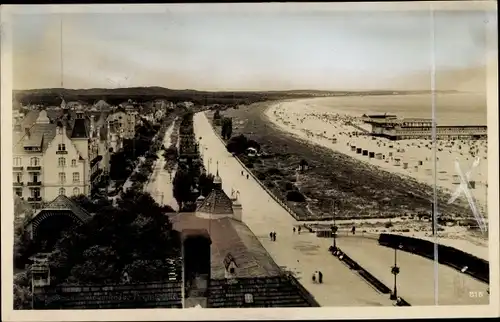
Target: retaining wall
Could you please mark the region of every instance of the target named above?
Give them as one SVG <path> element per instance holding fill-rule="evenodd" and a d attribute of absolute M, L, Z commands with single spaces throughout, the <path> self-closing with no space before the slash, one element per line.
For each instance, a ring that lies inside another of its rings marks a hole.
<path fill-rule="evenodd" d="M 455 248 L 439 244 L 438 247 L 438 259 L 439 263 L 461 270 L 465 267 L 467 268 L 464 273 L 484 282 L 489 283 L 489 262 L 473 255 L 462 251 Z M 415 238 L 408 236 L 380 233 L 379 242 L 380 245 L 392 248 L 398 247 L 402 245 L 402 250 L 434 260 L 434 243 L 427 240 Z"/>

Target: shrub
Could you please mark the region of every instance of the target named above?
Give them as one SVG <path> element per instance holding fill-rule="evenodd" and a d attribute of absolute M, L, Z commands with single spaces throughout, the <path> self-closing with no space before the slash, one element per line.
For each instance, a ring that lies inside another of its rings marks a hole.
<path fill-rule="evenodd" d="M 292 190 L 287 192 L 286 198 L 288 201 L 297 202 L 305 202 L 305 198 L 303 194 L 296 190 Z"/>
<path fill-rule="evenodd" d="M 285 190 L 287 191 L 291 191 L 296 190 L 296 188 L 294 184 L 290 182 L 285 182 Z"/>
<path fill-rule="evenodd" d="M 259 180 L 264 181 L 266 178 L 267 177 L 265 173 L 259 172 L 256 174 L 256 176 Z"/>

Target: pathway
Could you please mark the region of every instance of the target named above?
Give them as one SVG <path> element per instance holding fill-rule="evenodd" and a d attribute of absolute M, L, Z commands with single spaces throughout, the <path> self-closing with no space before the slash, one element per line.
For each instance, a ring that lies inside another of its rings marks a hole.
<path fill-rule="evenodd" d="M 155 162 L 153 172 L 145 188 L 145 191 L 149 192 L 158 204 L 171 206 L 176 211 L 178 211 L 178 206 L 173 194 L 173 190 L 172 181 L 175 175 L 175 171 L 169 172 L 164 168 L 166 161 L 163 155 L 164 150 L 160 149 L 157 154 L 158 158 Z M 167 148 L 171 145 L 171 135 L 174 128 L 175 120 L 166 131 L 162 144 Z"/>
<path fill-rule="evenodd" d="M 204 147 L 204 157 L 205 167 L 211 160 L 210 171 L 215 172 L 217 160 L 219 164 L 219 173 L 223 182 L 223 188 L 229 196 L 232 189 L 240 191 L 240 201 L 243 207 L 243 220 L 260 240 L 262 244 L 278 265 L 295 272 L 301 283 L 316 299 L 323 306 L 390 306 L 391 302 L 386 295 L 379 293 L 337 259 L 330 255 L 326 248 L 319 247 L 315 237 L 308 234 L 294 235 L 291 228 L 298 223 L 278 203 L 271 198 L 251 176 L 247 177 L 241 175 L 242 167 L 239 162 L 226 151 L 225 147 L 215 134 L 205 114 L 197 113 L 194 118 L 194 126 L 196 137 L 202 137 L 201 142 Z M 310 278 L 315 270 L 321 270 L 324 274 L 324 284 L 314 284 Z M 275 231 L 277 235 L 277 242 L 271 242 L 268 235 L 271 230 Z"/>
<path fill-rule="evenodd" d="M 398 294 L 413 305 L 434 305 L 434 262 L 426 258 L 399 250 L 396 255 L 397 264 L 400 268 L 400 273 L 397 278 Z M 394 263 L 394 249 L 388 247 L 380 246 L 376 238 L 351 237 L 339 237 L 337 241 L 337 245 L 364 268 L 392 289 L 394 284 L 394 278 L 390 271 Z M 489 297 L 486 291 L 489 285 L 448 266 L 439 264 L 438 269 L 438 278 L 439 290 L 438 305 L 471 305 L 488 304 Z M 319 238 L 317 242 L 325 247 L 332 242 L 327 239 Z M 469 296 L 469 292 L 472 292 L 483 296 Z"/>

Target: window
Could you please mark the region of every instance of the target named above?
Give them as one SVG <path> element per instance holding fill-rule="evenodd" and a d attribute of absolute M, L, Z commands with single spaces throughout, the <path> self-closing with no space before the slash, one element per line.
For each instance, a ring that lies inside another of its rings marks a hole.
<path fill-rule="evenodd" d="M 249 304 L 252 303 L 253 303 L 253 295 L 249 293 L 246 293 L 244 297 L 245 299 L 245 303 Z"/>
<path fill-rule="evenodd" d="M 18 197 L 22 197 L 22 188 L 15 188 L 14 191 L 15 195 L 20 196 Z"/>
<path fill-rule="evenodd" d="M 66 181 L 66 174 L 64 172 L 60 172 L 62 173 L 59 173 L 59 182 L 61 183 L 65 183 Z"/>
<path fill-rule="evenodd" d="M 66 194 L 65 189 L 66 188 L 60 188 L 59 191 L 59 195 L 65 195 Z"/>
<path fill-rule="evenodd" d="M 14 166 L 20 166 L 22 165 L 22 161 L 20 157 L 15 157 L 14 160 Z"/>
<path fill-rule="evenodd" d="M 66 151 L 65 144 L 58 144 L 58 151 Z"/>
<path fill-rule="evenodd" d="M 66 159 L 64 157 L 60 157 L 59 159 L 58 157 L 58 166 L 61 167 L 65 167 L 66 165 Z"/>
<path fill-rule="evenodd" d="M 77 165 L 76 161 L 77 163 L 76 159 L 72 159 L 71 161 L 71 165 L 72 167 L 76 167 Z"/>
<path fill-rule="evenodd" d="M 32 189 L 31 190 L 31 197 L 35 198 L 39 198 L 40 196 L 40 188 L 34 188 Z"/>
<path fill-rule="evenodd" d="M 38 173 L 34 173 L 30 176 L 32 177 L 32 182 L 39 182 L 39 175 Z"/>
<path fill-rule="evenodd" d="M 30 165 L 33 166 L 39 166 L 39 158 L 35 157 L 32 157 L 30 160 Z"/>
<path fill-rule="evenodd" d="M 22 177 L 23 177 L 22 173 L 16 173 L 16 182 L 18 183 L 22 183 Z"/>
<path fill-rule="evenodd" d="M 73 195 L 78 196 L 76 195 L 80 195 L 80 189 L 77 187 L 76 186 L 73 190 Z"/>
<path fill-rule="evenodd" d="M 73 182 L 76 183 L 80 181 L 80 179 L 79 172 L 73 172 Z"/>

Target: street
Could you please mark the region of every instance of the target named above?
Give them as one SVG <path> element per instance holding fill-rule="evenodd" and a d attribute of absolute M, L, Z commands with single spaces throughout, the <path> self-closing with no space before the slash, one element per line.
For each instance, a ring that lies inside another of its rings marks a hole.
<path fill-rule="evenodd" d="M 164 151 L 160 149 L 157 154 L 158 158 L 155 162 L 153 172 L 145 187 L 145 191 L 150 193 L 159 205 L 169 205 L 176 211 L 178 211 L 178 206 L 173 196 L 172 181 L 175 175 L 175 170 L 170 173 L 164 169 L 166 161 L 163 155 Z M 167 148 L 170 146 L 171 135 L 174 127 L 174 123 L 172 123 L 167 130 L 162 144 Z"/>

